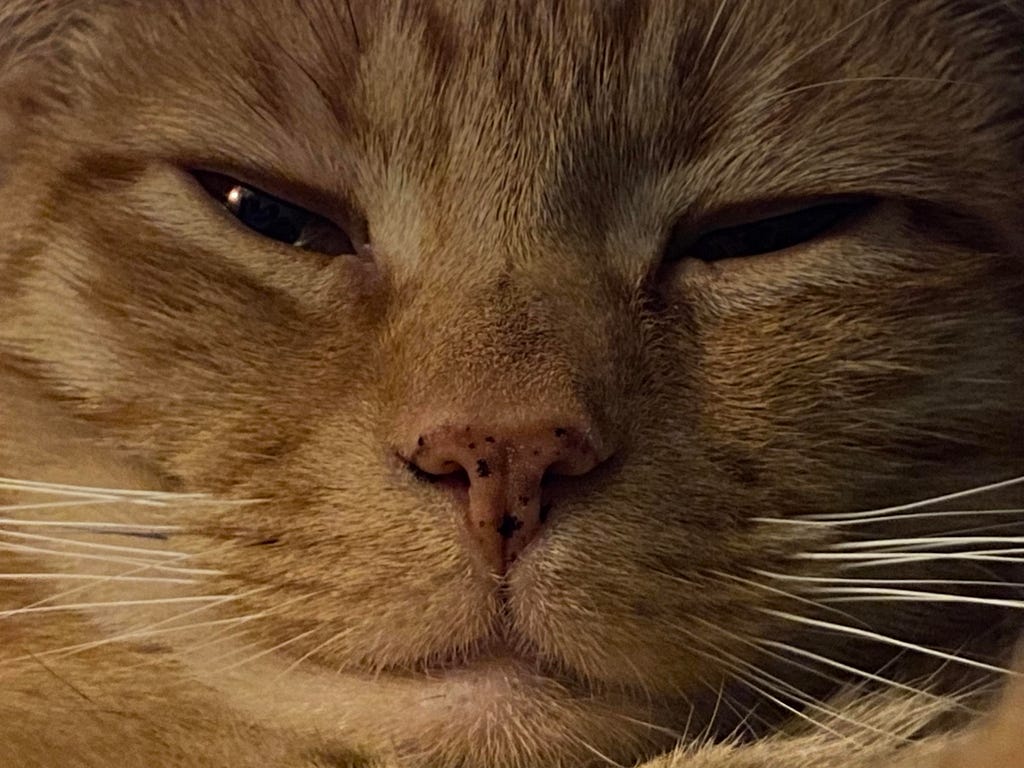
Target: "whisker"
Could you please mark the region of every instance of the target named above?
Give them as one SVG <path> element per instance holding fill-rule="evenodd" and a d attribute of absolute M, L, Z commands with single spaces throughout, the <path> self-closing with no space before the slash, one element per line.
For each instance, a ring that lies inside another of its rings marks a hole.
<path fill-rule="evenodd" d="M 188 554 L 180 552 L 161 549 L 150 549 L 138 547 L 132 547 L 81 541 L 67 538 L 17 532 L 0 529 L 0 536 L 26 540 L 47 542 L 77 547 L 107 551 L 137 554 L 155 558 L 179 558 Z"/>
<path fill-rule="evenodd" d="M 727 635 L 733 640 L 756 650 L 758 654 L 768 655 L 816 676 L 823 678 L 836 685 L 842 685 L 844 681 L 809 666 L 764 649 L 759 643 L 736 633 L 727 631 L 706 620 L 698 619 L 698 621 L 708 627 L 714 632 L 720 632 Z"/>
<path fill-rule="evenodd" d="M 0 573 L 0 580 L 7 580 L 22 581 L 26 580 L 41 581 L 49 580 L 58 581 L 74 580 L 83 581 L 104 581 L 127 582 L 192 584 L 201 582 L 195 579 L 186 579 L 166 577 L 112 576 L 84 574 L 36 573 Z"/>
<path fill-rule="evenodd" d="M 94 499 L 70 501 L 62 501 L 40 502 L 0 505 L 0 512 L 5 512 L 46 509 L 56 509 L 72 507 L 76 507 L 104 505 L 109 505 L 113 503 L 117 503 L 117 500 L 112 501 L 108 498 L 101 498 L 99 499 Z"/>
<path fill-rule="evenodd" d="M 345 628 L 332 635 L 324 641 L 317 645 L 294 661 L 274 679 L 279 680 L 291 672 L 316 653 L 342 640 L 350 632 L 349 628 Z"/>
<path fill-rule="evenodd" d="M 826 606 L 815 600 L 804 596 L 798 595 L 777 587 L 773 587 L 751 579 L 747 579 L 736 575 L 718 571 L 711 571 L 714 575 L 733 580 L 766 592 L 804 603 L 816 609 L 838 613 L 841 617 L 858 623 L 859 620 L 842 611 Z"/>
<path fill-rule="evenodd" d="M 823 702 L 817 701 L 796 686 L 764 670 L 757 669 L 760 675 L 766 676 L 776 683 L 771 687 L 782 695 L 787 695 L 779 686 L 789 689 L 793 698 L 831 717 L 848 722 L 858 727 L 893 738 L 902 738 L 897 735 L 846 717 Z M 702 620 L 704 624 L 761 653 L 766 654 L 778 660 L 834 683 L 843 682 L 830 675 L 777 653 L 764 650 L 767 645 L 783 645 L 770 641 L 752 640 Z M 890 687 L 902 689 L 917 694 L 932 695 L 907 685 L 900 684 L 876 674 L 866 673 L 853 667 L 837 663 L 832 664 L 826 659 L 810 653 L 806 655 L 820 663 L 824 661 L 827 665 L 872 681 L 879 682 Z M 724 654 L 749 668 L 754 668 L 750 662 L 746 662 L 732 654 Z M 937 700 L 944 700 L 940 696 L 932 696 Z M 726 653 L 719 649 L 717 653 Z M 768 684 L 763 678 L 762 682 Z"/>
<path fill-rule="evenodd" d="M 53 520 L 26 520 L 14 518 L 0 518 L 0 524 L 15 527 L 37 527 L 63 529 L 93 533 L 124 533 L 129 535 L 140 533 L 146 534 L 176 532 L 184 530 L 184 526 L 172 525 L 138 525 L 121 523 Z"/>
<path fill-rule="evenodd" d="M 812 590 L 820 594 L 843 596 L 850 596 L 849 598 L 839 597 L 829 598 L 835 601 L 877 600 L 898 601 L 942 602 L 981 605 L 1019 609 L 1024 609 L 1024 601 L 998 598 L 984 598 L 946 593 L 940 593 L 917 590 L 911 590 L 880 588 L 838 587 L 822 587 Z"/>
<path fill-rule="evenodd" d="M 268 499 L 251 498 L 247 499 L 226 499 L 216 498 L 204 493 L 187 493 L 152 490 L 136 490 L 40 482 L 0 476 L 0 490 L 74 497 L 101 502 L 120 502 L 148 506 L 164 507 L 174 503 L 187 503 L 191 505 L 245 505 L 263 503 Z"/>
<path fill-rule="evenodd" d="M 873 510 L 849 513 L 822 514 L 806 515 L 802 519 L 816 521 L 844 521 L 862 519 L 920 508 L 958 499 L 1015 486 L 1024 483 L 1024 475 L 960 491 L 913 502 Z"/>
<path fill-rule="evenodd" d="M 909 563 L 915 563 L 935 561 L 953 561 L 1013 563 L 1021 563 L 1020 558 L 1005 556 L 1024 553 L 1023 549 L 999 549 L 965 553 L 929 552 L 846 553 L 831 553 L 813 552 L 794 555 L 794 559 L 833 561 L 846 562 L 841 568 L 858 568 Z"/>
<path fill-rule="evenodd" d="M 833 550 L 846 550 L 873 549 L 893 547 L 903 547 L 910 550 L 938 547 L 965 546 L 987 544 L 1024 544 L 1024 537 L 1016 536 L 999 537 L 983 536 L 941 536 L 937 535 L 925 537 L 876 539 L 840 542 L 828 546 Z"/>
<path fill-rule="evenodd" d="M 274 605 L 255 614 L 251 614 L 252 619 L 264 618 L 280 611 L 288 606 L 311 598 L 323 593 L 326 589 L 321 589 L 294 597 Z M 190 651 L 210 645 L 230 640 L 236 640 L 243 635 L 255 629 L 250 629 L 213 641 L 208 641 L 191 646 L 183 651 Z M 231 650 L 214 658 L 211 662 L 234 655 L 246 649 L 260 645 L 259 640 Z M 302 634 L 303 637 L 316 631 L 319 627 Z"/>
<path fill-rule="evenodd" d="M 321 627 L 315 627 L 278 644 L 270 648 L 263 649 L 258 653 L 236 662 L 226 667 L 218 669 L 211 673 L 215 675 L 221 674 L 245 665 L 271 654 L 308 636 L 318 631 Z"/>
<path fill-rule="evenodd" d="M 261 587 L 216 601 L 212 601 L 156 622 L 131 628 L 122 633 L 96 640 L 44 651 L 36 652 L 34 656 L 55 656 L 64 657 L 74 655 L 88 650 L 124 640 L 129 640 L 156 634 L 153 630 L 158 627 L 162 627 L 185 618 L 214 608 L 226 602 L 247 597 L 270 589 L 270 587 Z M 32 659 L 33 655 L 27 655 L 6 660 L 10 662 L 14 662 Z M 175 631 L 185 628 L 179 627 L 169 628 Z"/>
<path fill-rule="evenodd" d="M 620 713 L 612 712 L 611 714 L 617 718 L 623 720 L 659 733 L 662 733 L 678 741 L 682 741 L 685 737 L 686 729 L 681 732 L 650 722 L 625 715 Z"/>
<path fill-rule="evenodd" d="M 74 553 L 16 544 L 0 542 L 0 550 L 47 555 L 72 559 L 80 559 L 91 560 L 114 564 L 122 564 L 142 566 L 156 570 L 173 572 L 191 575 L 221 575 L 223 572 L 206 569 L 197 569 L 183 568 L 166 565 L 140 562 L 139 560 L 120 557 L 107 557 L 82 553 Z"/>
<path fill-rule="evenodd" d="M 101 602 L 92 602 L 42 606 L 30 608 L 23 608 L 0 611 L 0 619 L 22 615 L 66 611 L 88 610 L 104 608 L 116 608 L 168 604 L 215 601 L 224 598 L 235 597 L 230 595 L 211 595 L 207 596 L 195 596 L 130 600 Z"/>
<path fill-rule="evenodd" d="M 1024 509 L 1005 508 L 1005 509 L 967 510 L 955 510 L 920 512 L 905 514 L 888 514 L 849 520 L 822 520 L 815 516 L 803 516 L 795 518 L 780 518 L 762 517 L 752 518 L 753 522 L 812 527 L 815 526 L 829 528 L 843 526 L 868 525 L 892 520 L 899 521 L 954 517 L 971 517 L 991 515 L 996 516 L 1021 514 Z"/>
<path fill-rule="evenodd" d="M 840 733 L 827 725 L 816 720 L 804 712 L 791 705 L 769 692 L 773 691 L 782 696 L 786 696 L 811 709 L 822 712 L 830 717 L 851 722 L 858 727 L 869 728 L 817 702 L 794 686 L 755 666 L 728 653 L 724 655 L 733 660 L 731 664 L 719 658 L 718 662 L 730 670 L 741 681 L 762 696 L 808 723 L 816 729 L 821 729 L 842 740 L 856 744 L 856 740 Z"/>
<path fill-rule="evenodd" d="M 840 577 L 817 577 L 788 574 L 781 574 L 760 570 L 753 571 L 768 578 L 790 581 L 830 585 L 836 584 L 897 586 L 901 585 L 970 586 L 1017 588 L 1024 588 L 1024 583 L 984 580 L 913 579 L 844 578 Z"/>
<path fill-rule="evenodd" d="M 945 701 L 945 697 L 930 692 L 924 689 L 919 688 L 849 665 L 796 646 L 776 641 L 762 639 L 755 641 L 755 645 L 770 647 L 784 653 L 788 652 L 796 654 L 847 673 L 881 684 L 889 688 L 897 689 L 938 701 Z"/>
<path fill-rule="evenodd" d="M 52 603 L 57 600 L 63 599 L 90 589 L 97 585 L 89 583 L 58 592 L 42 598 L 24 607 L 33 607 Z M 111 578 L 137 575 L 152 570 L 168 570 L 169 566 L 161 564 L 147 563 L 120 573 L 102 577 L 97 583 L 102 583 L 103 578 Z M 188 560 L 206 556 L 217 552 L 229 546 L 228 544 L 222 544 L 201 552 L 180 557 L 174 560 L 165 561 L 171 563 L 180 563 Z M 196 571 L 200 569 L 176 568 L 178 572 Z M 219 575 L 219 571 L 212 574 Z"/>
<path fill-rule="evenodd" d="M 206 498 L 200 495 L 183 495 L 161 494 L 157 492 L 129 491 L 119 491 L 115 489 L 107 489 L 41 484 L 36 484 L 25 481 L 16 481 L 0 478 L 0 490 L 14 491 L 26 493 L 36 493 L 59 496 L 72 497 L 82 500 L 94 500 L 109 503 L 123 502 L 147 506 L 164 506 L 170 501 L 191 501 Z"/>
<path fill-rule="evenodd" d="M 962 657 L 894 638 L 875 632 L 807 617 L 792 614 L 767 608 L 758 608 L 762 612 L 792 622 L 823 629 L 828 629 L 844 634 L 863 638 L 957 663 L 963 665 L 1002 675 L 1020 676 L 1020 674 L 1007 669 L 973 659 Z"/>

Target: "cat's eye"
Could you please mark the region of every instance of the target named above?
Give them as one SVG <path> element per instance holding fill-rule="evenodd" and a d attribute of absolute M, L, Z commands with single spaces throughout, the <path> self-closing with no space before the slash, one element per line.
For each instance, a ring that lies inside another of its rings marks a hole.
<path fill-rule="evenodd" d="M 873 201 L 868 198 L 838 200 L 806 206 L 777 215 L 705 232 L 695 237 L 679 227 L 672 235 L 665 249 L 664 259 L 669 262 L 689 258 L 710 262 L 733 258 L 755 256 L 786 250 L 834 232 L 837 228 L 865 212 Z"/>
<path fill-rule="evenodd" d="M 196 170 L 193 175 L 210 196 L 220 203 L 244 226 L 262 236 L 290 246 L 331 256 L 356 253 L 356 248 L 346 232 L 329 220 L 304 208 L 274 196 L 255 187 L 221 174 Z"/>

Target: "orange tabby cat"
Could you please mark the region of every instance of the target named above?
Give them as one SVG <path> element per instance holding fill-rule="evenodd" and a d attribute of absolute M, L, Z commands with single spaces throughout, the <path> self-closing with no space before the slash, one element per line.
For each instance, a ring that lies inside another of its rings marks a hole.
<path fill-rule="evenodd" d="M 650 768 L 853 768 L 1024 765 L 1019 692 L 999 693 L 1020 628 L 1024 478 L 1024 4 L 1017 0 L 406 0 L 0 0 L 0 766 L 579 768 L 650 761 Z"/>

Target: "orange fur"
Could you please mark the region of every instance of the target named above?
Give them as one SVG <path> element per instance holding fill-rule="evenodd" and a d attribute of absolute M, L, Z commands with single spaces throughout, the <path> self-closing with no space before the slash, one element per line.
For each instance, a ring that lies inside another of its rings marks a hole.
<path fill-rule="evenodd" d="M 975 732 L 967 708 L 988 709 L 1021 624 L 1012 583 L 1022 581 L 1020 559 L 899 561 L 853 572 L 833 556 L 872 539 L 949 535 L 989 523 L 984 516 L 902 518 L 872 527 L 811 524 L 805 516 L 884 508 L 1021 476 L 1024 459 L 1024 9 L 1019 0 L 723 0 L 332 2 L 325 0 L 2 0 L 0 21 L 0 477 L 187 495 L 20 511 L 13 506 L 55 497 L 0 485 L 0 516 L 176 529 L 166 537 L 128 537 L 0 524 L 0 579 L 0 729 L 0 765 L 337 767 L 367 760 L 422 767 L 531 768 L 643 762 L 680 768 L 868 768 L 919 759 L 923 768 L 959 768 L 991 747 L 991 765 L 1018 765 L 1018 693 Z M 545 481 L 551 514 L 539 536 L 500 580 L 474 558 L 457 497 L 412 475 L 401 459 L 426 428 L 544 424 L 554 413 L 588 426 L 610 458 L 588 474 Z M 711 263 L 664 260 L 666 242 L 691 243 L 700 233 L 834 196 L 864 196 L 879 203 L 840 229 L 783 252 Z M 208 198 L 189 170 L 223 172 L 332 219 L 359 245 L 359 254 L 330 258 L 255 236 Z M 879 600 L 817 604 L 820 586 L 854 574 L 907 580 L 1002 581 L 955 602 Z M 926 510 L 1022 508 L 1020 485 Z M 120 605 L 28 613 L 18 609 L 107 601 Z M 997 535 L 1022 534 L 1018 514 Z M 822 621 L 863 632 L 822 632 Z"/>

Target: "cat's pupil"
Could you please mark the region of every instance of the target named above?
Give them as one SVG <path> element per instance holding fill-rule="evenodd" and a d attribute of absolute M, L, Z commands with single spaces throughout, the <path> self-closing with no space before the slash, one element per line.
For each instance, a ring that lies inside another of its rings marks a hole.
<path fill-rule="evenodd" d="M 242 224 L 262 235 L 281 242 L 292 245 L 298 244 L 307 225 L 311 222 L 312 214 L 272 196 L 238 183 L 226 195 L 226 205 Z"/>
<path fill-rule="evenodd" d="M 227 209 L 244 227 L 261 236 L 284 244 L 330 256 L 357 253 L 356 248 L 346 232 L 331 221 L 304 208 L 277 197 L 236 179 L 214 172 L 196 170 L 191 173 L 208 194 Z"/>

